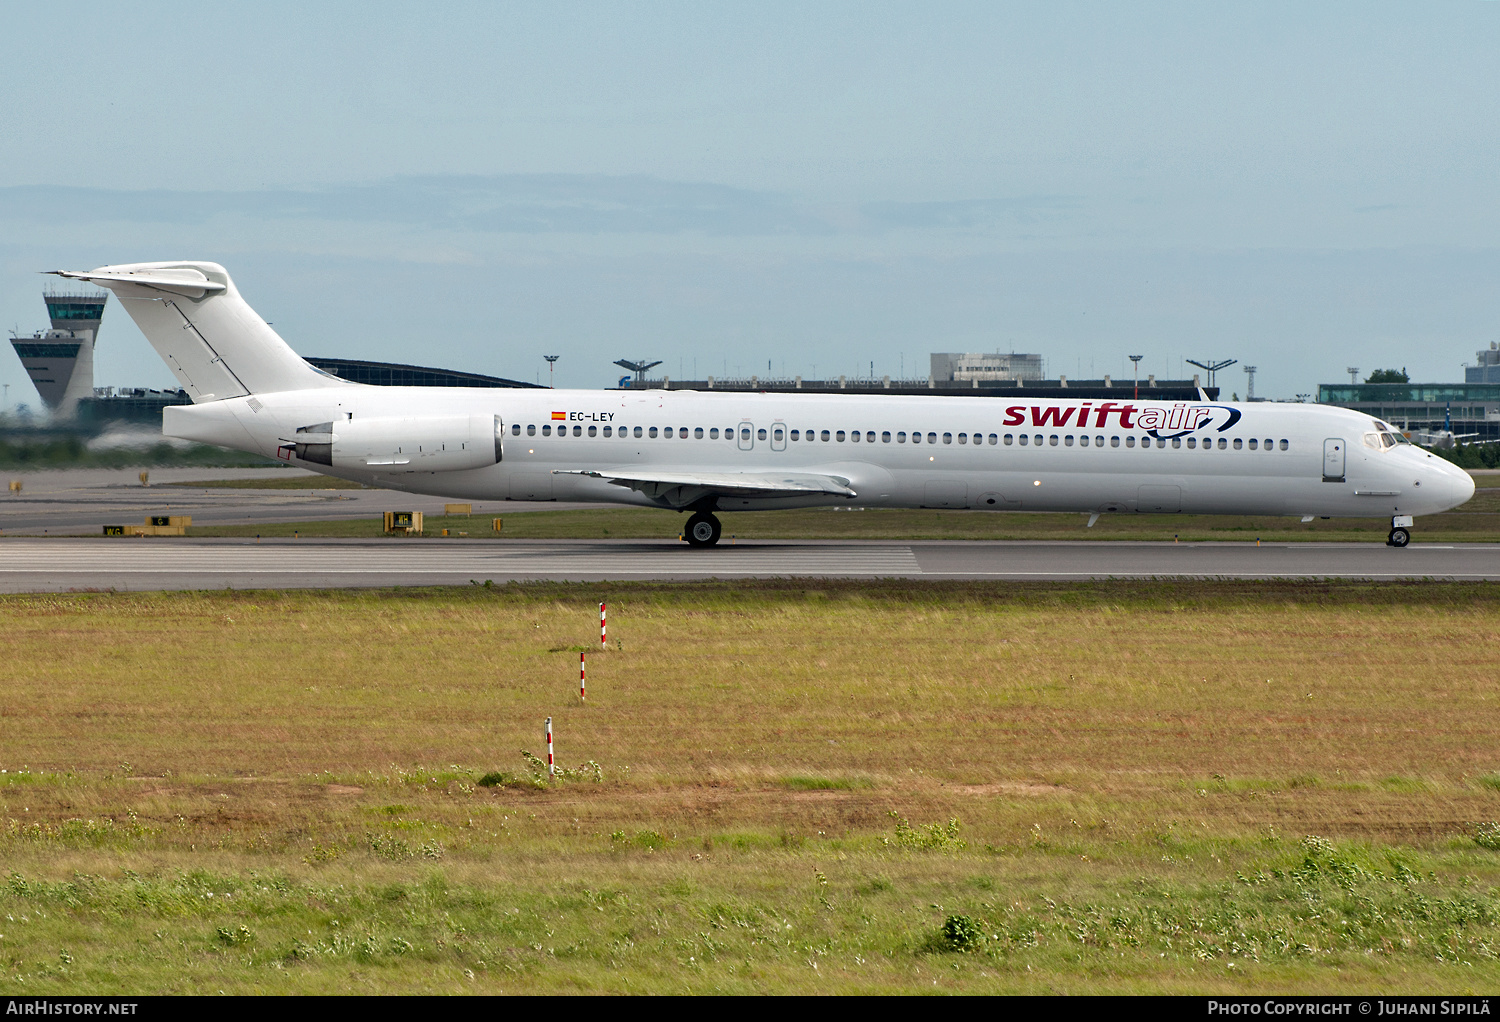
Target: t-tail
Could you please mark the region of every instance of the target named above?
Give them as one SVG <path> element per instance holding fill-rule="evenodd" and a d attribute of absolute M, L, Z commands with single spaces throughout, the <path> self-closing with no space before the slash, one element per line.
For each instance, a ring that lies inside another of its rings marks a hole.
<path fill-rule="evenodd" d="M 196 405 L 254 394 L 344 386 L 349 384 L 321 373 L 304 360 L 246 303 L 223 267 L 211 262 L 183 261 L 112 265 L 89 271 L 54 271 L 58 276 L 88 281 L 112 291 Z"/>

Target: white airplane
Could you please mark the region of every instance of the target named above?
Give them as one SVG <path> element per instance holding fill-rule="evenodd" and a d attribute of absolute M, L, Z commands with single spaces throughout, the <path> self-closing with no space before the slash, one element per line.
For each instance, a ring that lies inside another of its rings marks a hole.
<path fill-rule="evenodd" d="M 1444 450 L 1453 450 L 1461 442 L 1467 442 L 1476 446 L 1498 442 L 1494 440 L 1474 440 L 1482 434 L 1477 433 L 1455 434 L 1452 429 L 1451 404 L 1445 407 L 1444 426 L 1439 430 L 1414 430 L 1406 433 L 1413 443 L 1423 447 Z"/>
<path fill-rule="evenodd" d="M 556 500 L 626 503 L 692 513 L 683 534 L 694 547 L 715 545 L 722 531 L 716 513 L 821 506 L 1053 511 L 1086 513 L 1171 513 L 1390 518 L 1389 545 L 1406 546 L 1414 516 L 1441 512 L 1467 502 L 1475 488 L 1468 473 L 1410 444 L 1390 425 L 1353 410 L 1299 404 L 964 397 L 384 387 L 348 383 L 310 366 L 250 308 L 222 266 L 207 262 L 153 262 L 56 273 L 111 289 L 195 403 L 164 409 L 164 434 L 282 459 L 333 476 L 416 493 L 475 499 Z"/>

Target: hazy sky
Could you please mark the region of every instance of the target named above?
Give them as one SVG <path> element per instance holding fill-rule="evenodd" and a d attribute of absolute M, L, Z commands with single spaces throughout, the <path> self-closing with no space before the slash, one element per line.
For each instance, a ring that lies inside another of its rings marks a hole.
<path fill-rule="evenodd" d="M 1038 350 L 1054 374 L 1128 376 L 1127 354 L 1144 353 L 1143 372 L 1179 375 L 1184 357 L 1236 358 L 1259 365 L 1258 394 L 1287 397 L 1345 377 L 1344 367 L 1405 366 L 1422 379 L 1461 379 L 1461 364 L 1499 335 L 1500 2 L 1420 4 L 608 4 L 99 6 L 7 3 L 0 7 L 0 323 L 27 333 L 46 324 L 37 270 L 169 257 L 222 261 L 250 301 L 300 353 L 399 360 L 537 379 L 543 353 L 560 353 L 559 385 L 611 385 L 616 357 L 658 357 L 673 377 L 742 372 L 925 374 L 930 350 Z M 97 382 L 160 386 L 172 378 L 117 307 L 102 328 Z M 0 353 L 0 379 L 36 404 L 17 360 Z M 1243 393 L 1238 367 L 1225 380 Z"/>

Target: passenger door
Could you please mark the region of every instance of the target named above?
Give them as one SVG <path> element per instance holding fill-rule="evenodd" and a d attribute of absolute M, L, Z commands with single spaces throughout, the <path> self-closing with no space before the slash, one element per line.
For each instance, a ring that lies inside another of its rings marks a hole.
<path fill-rule="evenodd" d="M 1346 444 L 1342 438 L 1327 438 L 1324 443 L 1323 466 L 1322 478 L 1324 482 L 1345 482 Z"/>
<path fill-rule="evenodd" d="M 785 451 L 787 442 L 787 431 L 784 422 L 780 421 L 776 421 L 772 424 L 770 436 L 770 446 L 773 451 Z"/>
<path fill-rule="evenodd" d="M 754 445 L 754 427 L 752 423 L 744 420 L 739 426 L 737 434 L 737 445 L 740 450 L 748 451 L 753 449 Z"/>

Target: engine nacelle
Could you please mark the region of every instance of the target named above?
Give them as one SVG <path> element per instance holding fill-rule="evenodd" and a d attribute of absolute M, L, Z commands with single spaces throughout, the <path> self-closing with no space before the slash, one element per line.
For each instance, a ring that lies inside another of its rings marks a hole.
<path fill-rule="evenodd" d="M 311 463 L 351 469 L 377 469 L 387 473 L 452 471 L 485 467 L 502 461 L 502 429 L 499 415 L 472 414 L 466 415 L 374 418 L 359 418 L 315 424 L 298 428 L 292 445 L 298 458 Z"/>

